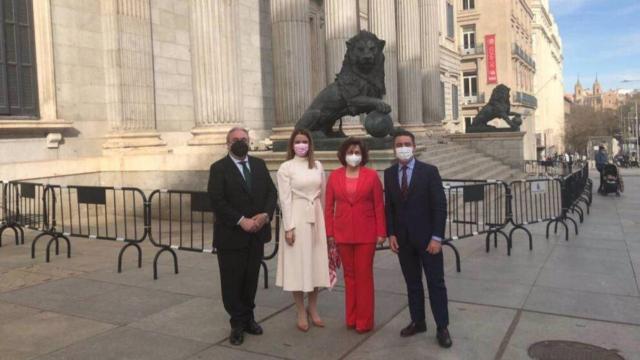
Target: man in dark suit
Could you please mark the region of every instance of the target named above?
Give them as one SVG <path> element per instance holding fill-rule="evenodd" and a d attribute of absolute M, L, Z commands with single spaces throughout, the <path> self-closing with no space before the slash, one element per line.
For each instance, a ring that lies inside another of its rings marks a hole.
<path fill-rule="evenodd" d="M 257 289 L 260 265 L 264 251 L 264 243 L 271 239 L 271 228 L 269 224 L 276 207 L 277 191 L 264 161 L 248 155 L 249 136 L 247 130 L 240 128 L 232 128 L 227 135 L 228 155 L 213 164 L 210 169 L 208 192 L 215 215 L 214 234 L 214 245 L 217 251 L 224 308 L 230 315 L 231 330 L 230 341 L 232 345 L 241 345 L 244 340 L 244 332 L 256 335 L 262 334 L 263 330 L 254 318 L 255 298 Z"/>
<path fill-rule="evenodd" d="M 423 269 L 426 276 L 430 303 L 433 315 L 437 325 L 437 339 L 440 346 L 447 348 L 451 346 L 452 342 L 447 328 L 449 323 L 447 293 L 445 285 L 443 259 L 441 244 L 444 235 L 447 212 L 447 204 L 441 178 L 436 167 L 419 161 L 412 155 L 415 149 L 415 136 L 406 130 L 399 130 L 394 135 L 394 152 L 399 162 L 384 171 L 386 218 L 391 250 L 398 254 L 402 271 L 407 286 L 411 323 L 401 331 L 401 336 L 405 337 L 426 331 L 425 312 L 425 298 L 422 280 Z"/>

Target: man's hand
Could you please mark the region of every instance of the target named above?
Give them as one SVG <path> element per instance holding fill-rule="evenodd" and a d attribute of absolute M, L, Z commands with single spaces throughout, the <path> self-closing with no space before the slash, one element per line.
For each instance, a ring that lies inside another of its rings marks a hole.
<path fill-rule="evenodd" d="M 257 232 L 259 229 L 258 225 L 254 219 L 250 218 L 245 218 L 241 220 L 240 225 L 242 229 L 246 232 L 253 233 Z"/>
<path fill-rule="evenodd" d="M 441 246 L 441 242 L 437 241 L 438 240 L 431 239 L 427 247 L 426 251 L 431 254 L 434 255 L 440 253 L 442 245 Z"/>
<path fill-rule="evenodd" d="M 259 230 L 265 225 L 269 222 L 269 218 L 268 214 L 264 213 L 259 213 L 261 214 L 257 214 L 252 218 L 256 223 L 258 227 L 258 231 Z"/>
<path fill-rule="evenodd" d="M 390 249 L 395 253 L 398 253 L 399 251 L 399 247 L 397 238 L 395 235 L 391 235 L 389 238 Z"/>
<path fill-rule="evenodd" d="M 286 243 L 290 246 L 294 246 L 293 245 L 295 241 L 295 237 L 294 230 L 288 230 L 290 231 L 285 231 L 285 239 Z"/>
<path fill-rule="evenodd" d="M 383 245 L 386 240 L 386 237 L 384 237 L 378 236 L 377 239 L 377 244 L 379 245 Z"/>

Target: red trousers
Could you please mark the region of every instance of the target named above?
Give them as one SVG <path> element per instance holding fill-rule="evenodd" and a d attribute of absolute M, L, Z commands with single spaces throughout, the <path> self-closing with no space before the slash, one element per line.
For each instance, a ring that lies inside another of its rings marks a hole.
<path fill-rule="evenodd" d="M 374 243 L 366 243 L 364 244 L 337 244 L 339 253 L 343 267 L 345 287 L 346 319 L 347 326 L 351 327 L 355 327 L 357 331 L 368 331 L 374 328 L 374 292 L 373 269 L 373 262 L 376 244 Z"/>

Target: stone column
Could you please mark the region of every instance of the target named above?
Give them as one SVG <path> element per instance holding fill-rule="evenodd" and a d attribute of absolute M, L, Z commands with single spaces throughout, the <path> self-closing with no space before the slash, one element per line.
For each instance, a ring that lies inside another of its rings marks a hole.
<path fill-rule="evenodd" d="M 189 145 L 226 145 L 226 133 L 234 126 L 239 126 L 243 123 L 242 114 L 242 98 L 240 68 L 239 39 L 238 1 L 190 0 L 190 22 L 192 74 L 194 97 L 195 128 L 191 131 L 193 138 L 189 141 Z"/>
<path fill-rule="evenodd" d="M 107 152 L 115 150 L 121 151 L 142 148 L 156 147 L 165 145 L 155 128 L 155 108 L 150 9 L 148 1 L 128 0 L 102 0 L 101 5 L 103 20 L 103 36 L 105 51 L 104 64 L 105 68 L 106 106 L 110 132 L 103 147 Z"/>
<path fill-rule="evenodd" d="M 398 72 L 397 44 L 396 27 L 396 17 L 395 0 L 369 0 L 369 23 L 370 31 L 386 42 L 384 50 L 385 60 L 385 80 L 386 94 L 383 99 L 391 106 L 392 110 L 390 114 L 397 125 L 398 120 L 398 94 L 397 90 L 398 84 L 398 80 L 397 76 Z"/>
<path fill-rule="evenodd" d="M 444 116 L 442 106 L 442 97 L 440 81 L 440 43 L 439 45 L 440 17 L 438 5 L 438 0 L 423 0 L 421 4 L 420 14 L 421 18 L 421 32 L 420 32 L 422 60 L 421 64 L 422 74 L 422 83 L 423 117 L 424 122 L 430 124 L 439 124 Z"/>
<path fill-rule="evenodd" d="M 420 15 L 419 0 L 397 0 L 398 53 L 398 77 L 399 121 L 402 127 L 415 132 L 416 134 L 424 132 L 424 127 L 422 119 L 422 93 L 421 70 L 420 31 Z"/>
<path fill-rule="evenodd" d="M 358 24 L 359 18 L 358 5 L 357 0 L 324 0 L 326 38 L 327 74 L 327 83 L 335 82 L 335 75 L 340 72 L 346 51 L 346 41 L 358 33 L 359 29 Z M 364 129 L 360 122 L 359 117 L 345 116 L 343 119 L 343 129 L 350 135 L 365 135 Z"/>
<path fill-rule="evenodd" d="M 311 69 L 308 21 L 309 0 L 271 0 L 272 41 L 273 55 L 275 111 L 275 120 L 276 126 L 273 130 L 271 140 L 279 140 L 288 139 L 291 131 L 306 109 L 311 102 Z"/>

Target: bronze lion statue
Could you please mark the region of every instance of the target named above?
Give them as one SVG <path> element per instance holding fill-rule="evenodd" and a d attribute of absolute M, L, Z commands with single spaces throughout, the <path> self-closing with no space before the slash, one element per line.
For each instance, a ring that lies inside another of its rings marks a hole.
<path fill-rule="evenodd" d="M 375 34 L 363 30 L 346 42 L 347 48 L 342 67 L 334 82 L 330 84 L 318 94 L 296 124 L 296 129 L 305 129 L 310 130 L 314 137 L 325 138 L 345 137 L 341 122 L 338 131 L 334 131 L 333 127 L 338 120 L 347 115 L 354 116 L 375 111 L 385 115 L 372 117 L 392 126 L 391 119 L 388 115 L 391 111 L 391 107 L 380 99 L 386 93 L 384 81 L 384 59 L 383 49 L 385 45 L 385 41 L 378 38 Z M 381 124 L 371 124 L 370 127 L 387 128 L 386 126 L 375 126 Z"/>
<path fill-rule="evenodd" d="M 521 115 L 510 111 L 510 88 L 503 84 L 498 84 L 492 93 L 489 102 L 480 110 L 478 114 L 473 120 L 470 125 L 471 128 L 497 128 L 487 123 L 494 119 L 499 118 L 505 121 L 511 128 L 513 130 L 517 131 L 522 123 Z"/>

